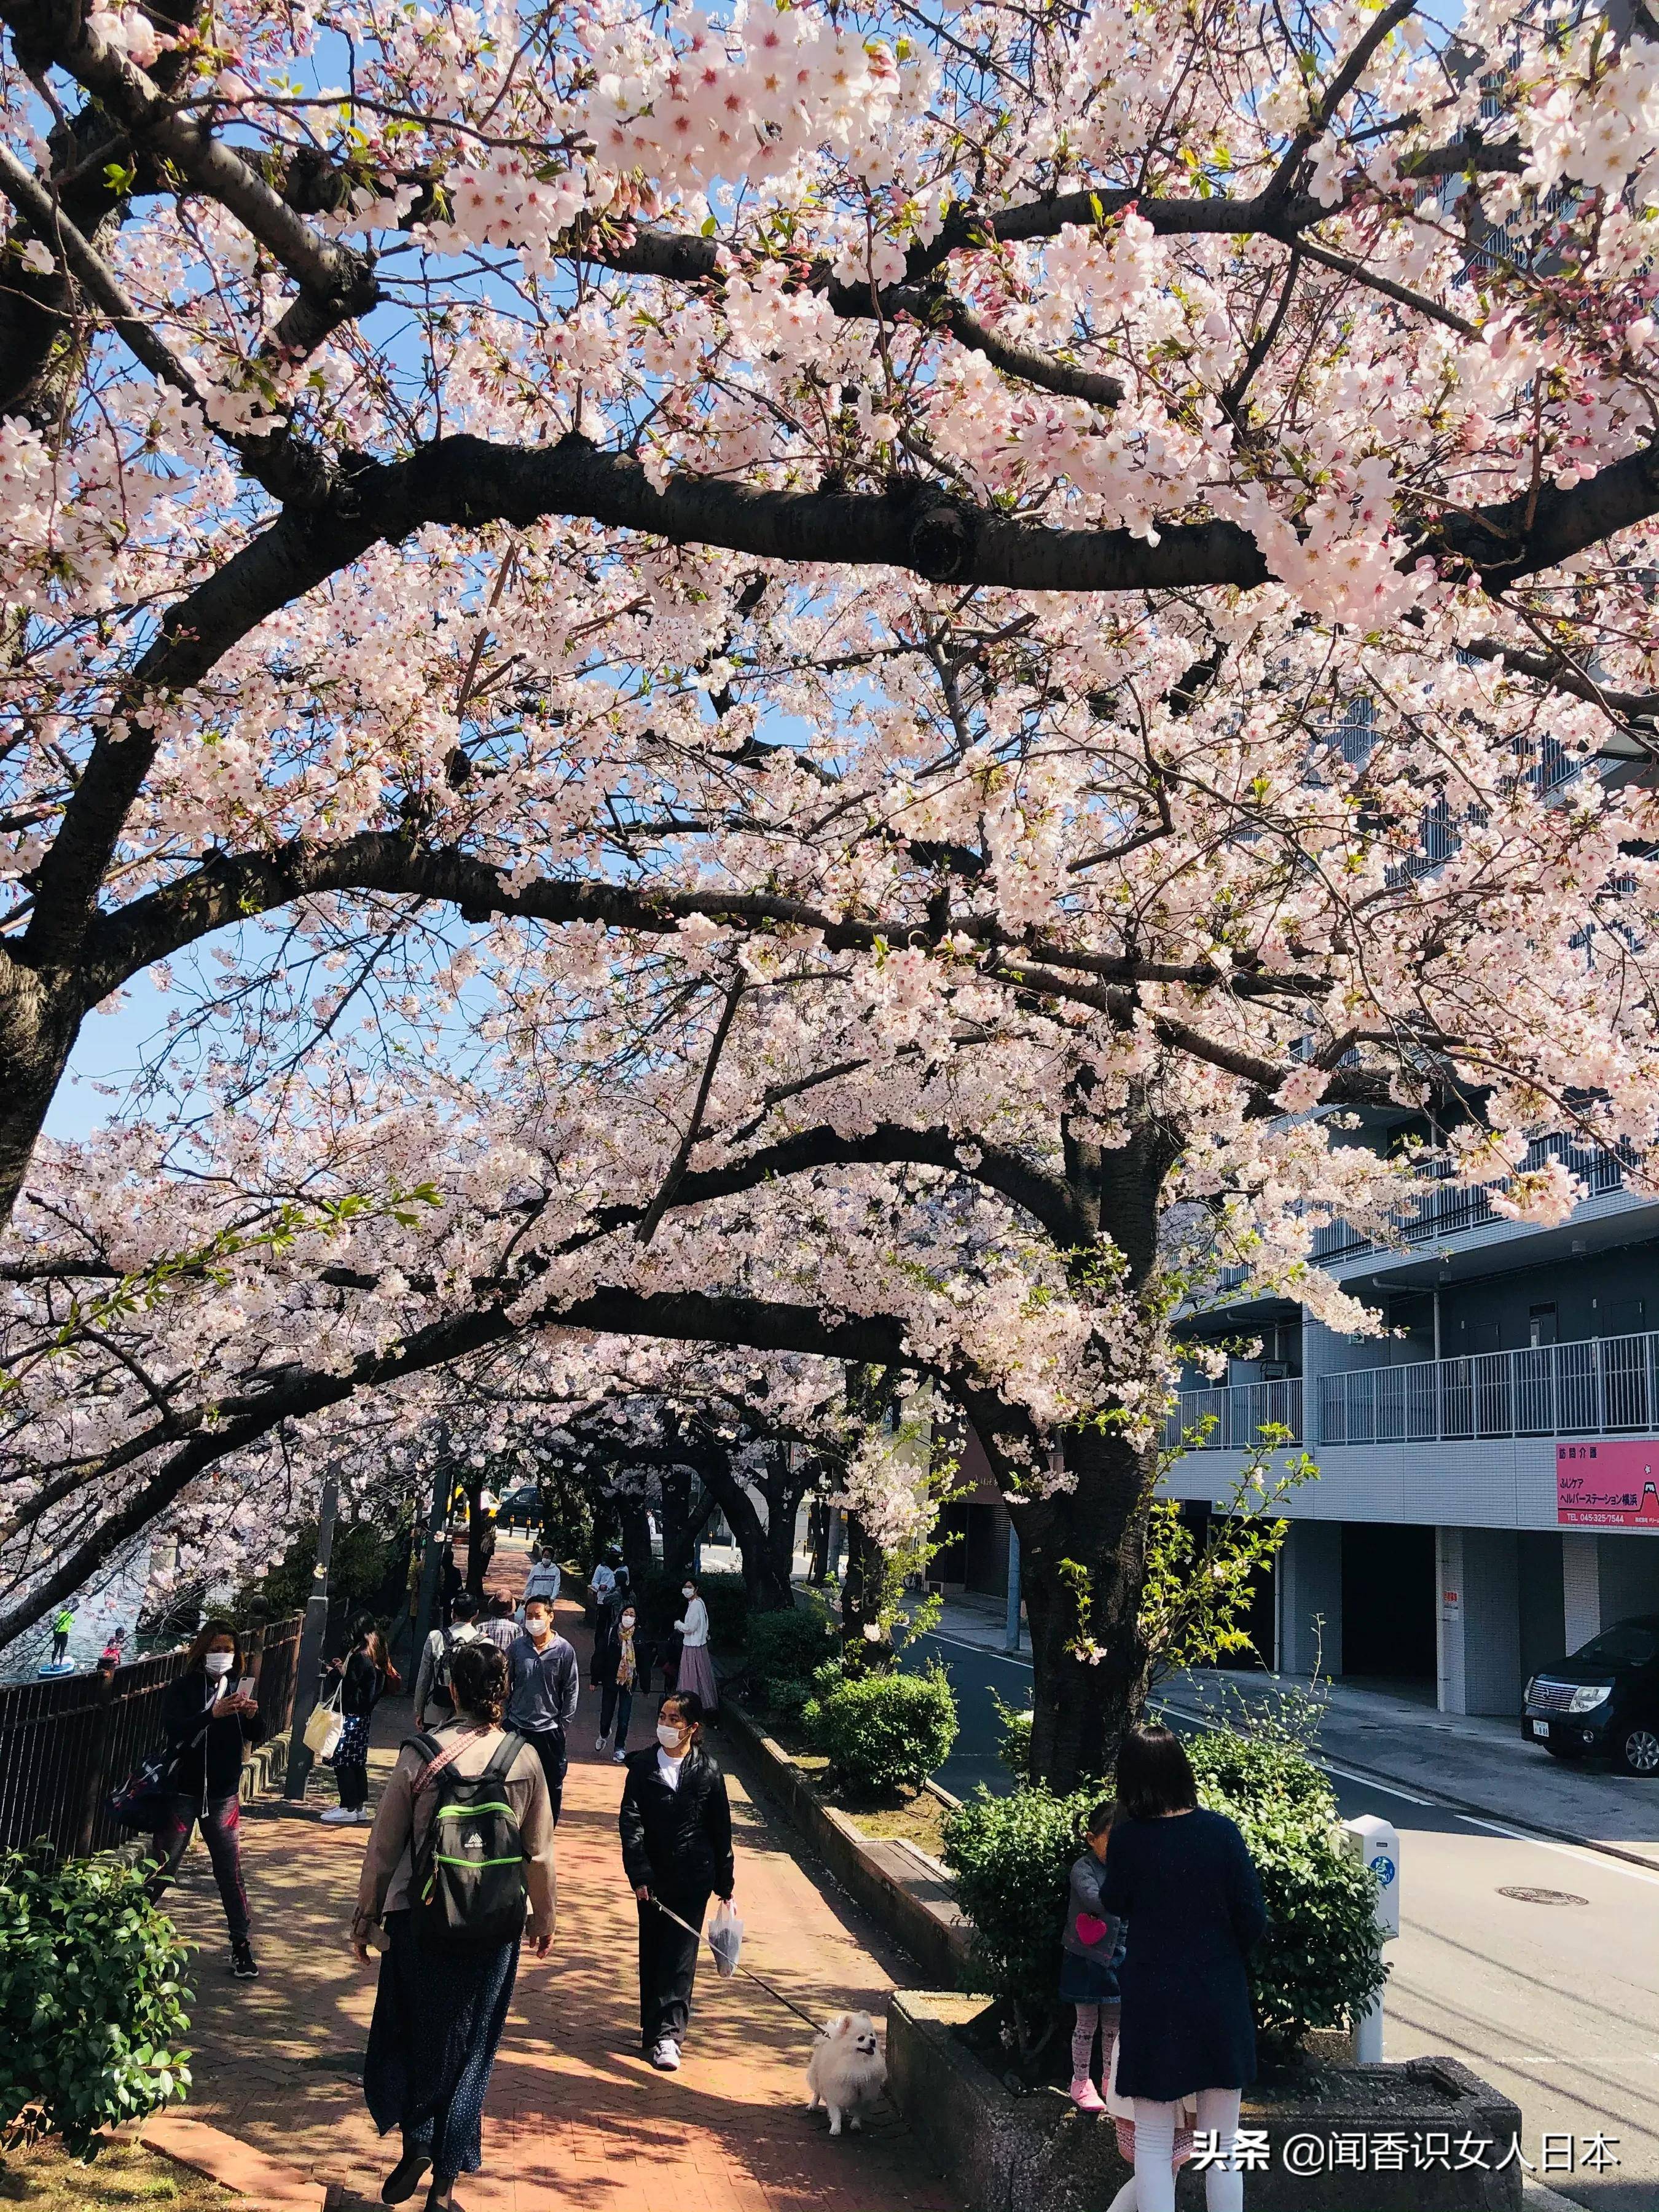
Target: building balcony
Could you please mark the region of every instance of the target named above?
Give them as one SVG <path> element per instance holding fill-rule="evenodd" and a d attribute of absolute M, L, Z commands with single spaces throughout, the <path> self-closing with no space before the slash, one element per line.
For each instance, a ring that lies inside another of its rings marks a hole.
<path fill-rule="evenodd" d="M 1436 1241 L 1498 1224 L 1504 1218 L 1492 1204 L 1492 1194 L 1506 1188 L 1506 1177 L 1475 1188 L 1452 1184 L 1443 1165 L 1425 1170 L 1420 1178 L 1421 1192 L 1407 1210 L 1392 1217 L 1398 1237 L 1407 1244 Z M 1587 1198 L 1599 1196 L 1623 1188 L 1625 1164 L 1616 1153 L 1575 1144 L 1554 1135 L 1530 1145 L 1523 1164 L 1528 1171 L 1542 1166 L 1550 1159 L 1559 1159 L 1583 1184 Z M 1310 1255 L 1320 1263 L 1339 1262 L 1390 1249 L 1345 1222 L 1336 1219 L 1315 1231 Z"/>
<path fill-rule="evenodd" d="M 1659 1430 L 1659 1332 L 1323 1374 L 1317 1379 L 1316 1438 L 1322 1446 L 1647 1433 Z"/>
<path fill-rule="evenodd" d="M 1271 1425 L 1288 1431 L 1293 1442 L 1303 1437 L 1303 1382 L 1298 1376 L 1262 1382 L 1182 1391 L 1165 1421 L 1164 1440 L 1167 1446 L 1199 1449 L 1248 1449 L 1260 1443 L 1262 1426 Z"/>

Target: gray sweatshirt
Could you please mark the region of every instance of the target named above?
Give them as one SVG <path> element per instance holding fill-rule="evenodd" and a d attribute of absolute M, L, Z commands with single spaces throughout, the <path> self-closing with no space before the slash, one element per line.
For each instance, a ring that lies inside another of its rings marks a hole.
<path fill-rule="evenodd" d="M 1063 1948 L 1071 1954 L 1092 1960 L 1112 1972 L 1121 1964 L 1127 1947 L 1123 1920 L 1105 1911 L 1101 1897 L 1107 1869 L 1091 1850 L 1085 1849 L 1071 1869 L 1066 1923 L 1062 1936 Z M 1079 1917 L 1103 1923 L 1103 1930 L 1091 1942 L 1078 1929 Z"/>
<path fill-rule="evenodd" d="M 580 1686 L 576 1657 L 571 1644 L 556 1633 L 539 1653 L 527 1634 L 519 1636 L 507 1655 L 511 1684 L 505 1723 L 512 1729 L 533 1735 L 568 1729 L 577 1711 Z"/>

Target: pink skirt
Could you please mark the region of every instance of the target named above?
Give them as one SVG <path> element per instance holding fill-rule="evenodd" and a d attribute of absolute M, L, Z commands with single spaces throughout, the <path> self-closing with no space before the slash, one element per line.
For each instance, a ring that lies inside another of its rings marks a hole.
<path fill-rule="evenodd" d="M 716 1711 L 719 1705 L 719 1684 L 707 1647 L 700 1645 L 684 1648 L 681 1654 L 676 1685 L 677 1691 L 696 1692 L 708 1712 Z"/>

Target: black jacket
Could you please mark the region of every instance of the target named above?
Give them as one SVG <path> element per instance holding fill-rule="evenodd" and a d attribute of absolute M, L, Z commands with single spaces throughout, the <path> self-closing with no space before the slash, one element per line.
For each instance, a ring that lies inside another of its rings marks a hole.
<path fill-rule="evenodd" d="M 367 1717 L 372 1713 L 385 1687 L 385 1679 L 367 1651 L 353 1650 L 345 1659 L 340 1676 L 333 1678 L 340 1682 L 342 1716 L 347 1718 Z"/>
<path fill-rule="evenodd" d="M 615 1608 L 606 1607 L 600 1613 L 590 1665 L 589 1681 L 597 1687 L 615 1684 L 621 1650 L 620 1615 Z M 634 1638 L 635 1677 L 631 1687 L 641 1692 L 648 1684 L 652 1662 L 652 1647 L 641 1626 L 635 1628 Z"/>
<path fill-rule="evenodd" d="M 678 1789 L 671 1789 L 659 1773 L 655 1744 L 629 1754 L 619 1821 L 624 1869 L 633 1888 L 648 1886 L 671 1902 L 675 1896 L 730 1895 L 735 1882 L 729 1806 L 724 1777 L 714 1759 L 698 1747 L 686 1753 Z"/>
<path fill-rule="evenodd" d="M 166 1686 L 161 1703 L 161 1724 L 169 1747 L 179 1752 L 165 1786 L 195 1799 L 227 1797 L 238 1792 L 245 1748 L 262 1742 L 266 1733 L 262 1716 L 222 1714 L 208 1722 L 204 1738 L 201 1734 L 209 1707 L 210 1691 L 205 1671 L 200 1668 L 178 1676 Z M 236 1677 L 232 1674 L 229 1688 L 234 1689 Z"/>

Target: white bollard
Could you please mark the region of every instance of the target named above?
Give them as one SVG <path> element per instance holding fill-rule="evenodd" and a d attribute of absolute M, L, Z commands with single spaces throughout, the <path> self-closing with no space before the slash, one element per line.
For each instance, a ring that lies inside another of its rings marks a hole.
<path fill-rule="evenodd" d="M 1365 1815 L 1343 1824 L 1344 1844 L 1350 1855 L 1367 1867 L 1376 1881 L 1376 1919 L 1384 1943 L 1400 1933 L 1400 1838 L 1396 1827 L 1377 1816 Z M 1382 2057 L 1383 2000 L 1380 1989 L 1367 2011 L 1355 2021 L 1357 2061 L 1362 2063 L 1380 2063 Z"/>

